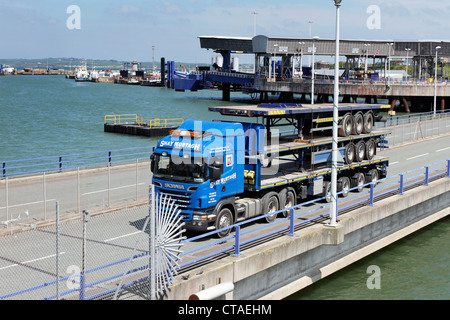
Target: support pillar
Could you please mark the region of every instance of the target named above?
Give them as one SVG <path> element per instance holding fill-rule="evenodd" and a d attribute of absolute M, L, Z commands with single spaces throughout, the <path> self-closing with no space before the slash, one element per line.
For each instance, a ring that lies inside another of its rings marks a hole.
<path fill-rule="evenodd" d="M 406 98 L 403 97 L 402 100 L 405 106 L 405 111 L 408 113 L 410 113 L 410 109 L 407 101 Z"/>
<path fill-rule="evenodd" d="M 222 83 L 222 100 L 225 101 L 230 101 L 230 90 L 231 92 L 230 85 L 231 87 L 230 83 Z"/>

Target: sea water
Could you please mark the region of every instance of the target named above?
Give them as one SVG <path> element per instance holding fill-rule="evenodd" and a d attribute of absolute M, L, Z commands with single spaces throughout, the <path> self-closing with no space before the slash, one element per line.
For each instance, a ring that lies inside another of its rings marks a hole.
<path fill-rule="evenodd" d="M 123 85 L 108 83 L 78 83 L 63 76 L 0 76 L 0 161 L 36 158 L 47 156 L 64 155 L 150 146 L 155 145 L 158 139 L 145 137 L 107 133 L 103 131 L 104 116 L 112 114 L 136 114 L 147 119 L 158 118 L 176 118 L 209 120 L 218 119 L 231 119 L 208 111 L 208 106 L 235 105 L 252 102 L 249 97 L 240 93 L 232 93 L 231 101 L 227 102 L 221 101 L 221 91 L 207 90 L 195 92 L 177 92 L 166 88 Z M 288 299 L 450 299 L 450 256 L 449 252 L 450 234 L 450 218 L 445 218 L 361 260 L 289 297 Z"/>

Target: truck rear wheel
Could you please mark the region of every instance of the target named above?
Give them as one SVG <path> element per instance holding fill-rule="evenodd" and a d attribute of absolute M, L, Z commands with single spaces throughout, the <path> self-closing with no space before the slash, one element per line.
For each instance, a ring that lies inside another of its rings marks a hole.
<path fill-rule="evenodd" d="M 346 113 L 340 121 L 339 124 L 340 126 L 338 130 L 339 136 L 345 137 L 350 136 L 353 130 L 353 118 L 350 113 Z"/>
<path fill-rule="evenodd" d="M 359 172 L 354 174 L 351 180 L 351 188 L 353 188 L 358 187 L 357 191 L 360 192 L 364 191 L 363 190 L 363 186 L 365 183 L 365 177 L 363 173 Z"/>
<path fill-rule="evenodd" d="M 331 201 L 331 182 L 327 181 L 326 180 L 323 184 L 323 190 L 322 197 L 325 197 L 325 201 L 328 203 L 332 202 Z"/>
<path fill-rule="evenodd" d="M 372 130 L 374 119 L 373 115 L 371 111 L 369 111 L 365 113 L 363 118 L 364 118 L 363 134 L 364 133 L 370 133 Z"/>
<path fill-rule="evenodd" d="M 364 160 L 366 151 L 366 146 L 364 142 L 364 141 L 360 140 L 355 146 L 355 160 L 356 162 L 360 162 Z"/>
<path fill-rule="evenodd" d="M 355 155 L 355 148 L 353 143 L 351 142 L 345 146 L 344 153 L 344 157 L 346 164 L 350 164 L 353 163 Z"/>
<path fill-rule="evenodd" d="M 375 154 L 375 149 L 376 151 L 375 141 L 372 139 L 370 139 L 370 140 L 366 142 L 366 146 L 365 159 L 370 160 L 371 160 L 374 158 Z"/>
<path fill-rule="evenodd" d="M 352 134 L 359 135 L 361 134 L 364 128 L 364 118 L 362 112 L 357 112 L 353 117 L 353 129 Z"/>
<path fill-rule="evenodd" d="M 378 171 L 377 169 L 370 169 L 366 175 L 366 183 L 373 183 L 375 185 L 377 184 L 379 176 Z"/>
<path fill-rule="evenodd" d="M 347 177 L 339 177 L 337 181 L 337 191 L 340 192 L 342 191 L 341 196 L 345 198 L 346 197 L 348 196 L 350 187 L 350 179 Z"/>
<path fill-rule="evenodd" d="M 231 211 L 227 208 L 224 208 L 220 210 L 220 211 L 215 224 L 216 228 L 216 230 L 219 230 L 229 226 L 233 224 L 233 216 Z M 225 237 L 226 236 L 231 232 L 231 228 L 228 228 L 217 233 L 217 235 L 221 238 Z"/>
<path fill-rule="evenodd" d="M 279 205 L 277 196 L 275 192 L 270 192 L 265 195 L 264 196 L 262 200 L 263 210 L 263 215 L 264 215 L 275 212 L 279 210 Z M 265 217 L 266 222 L 271 223 L 269 222 L 273 222 L 276 218 L 277 214 L 272 214 L 274 215 L 269 215 Z"/>
<path fill-rule="evenodd" d="M 292 207 L 297 204 L 296 203 L 295 195 L 293 191 L 292 190 L 288 190 L 288 188 L 284 188 L 286 189 L 281 190 L 279 194 L 280 204 L 280 209 L 287 209 Z M 290 212 L 291 211 L 287 210 L 282 212 L 283 217 L 289 217 Z"/>

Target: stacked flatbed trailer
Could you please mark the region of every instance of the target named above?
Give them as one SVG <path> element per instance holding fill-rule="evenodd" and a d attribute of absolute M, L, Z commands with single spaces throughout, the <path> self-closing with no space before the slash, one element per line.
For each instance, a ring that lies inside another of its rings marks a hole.
<path fill-rule="evenodd" d="M 332 143 L 331 135 L 333 110 L 333 104 L 306 105 L 292 104 L 260 104 L 252 106 L 236 106 L 210 107 L 209 110 L 223 115 L 244 117 L 261 118 L 267 131 L 264 150 L 260 150 L 260 157 L 266 168 L 273 166 L 272 160 L 278 160 L 282 157 L 286 157 L 284 163 L 277 161 L 277 169 L 266 169 L 267 175 L 262 170 L 259 174 L 246 169 L 245 176 L 250 178 L 245 180 L 246 190 L 260 192 L 266 190 L 282 188 L 293 184 L 297 185 L 297 197 L 303 199 L 311 195 L 320 195 L 325 196 L 330 194 L 330 188 L 331 168 L 330 164 Z M 389 105 L 371 104 L 339 104 L 339 127 L 338 148 L 343 161 L 338 168 L 338 192 L 372 182 L 386 176 L 389 159 L 385 157 L 376 157 L 377 149 L 382 150 L 388 147 L 385 137 L 392 132 L 388 130 L 373 131 L 374 123 L 381 111 L 391 108 Z M 274 134 L 273 129 L 281 126 L 291 126 L 295 130 L 290 130 L 291 134 L 285 135 Z M 246 158 L 251 159 L 252 155 L 247 154 Z M 347 196 L 348 192 L 343 192 L 342 196 Z M 362 187 L 357 189 L 362 192 Z"/>
<path fill-rule="evenodd" d="M 253 106 L 234 106 L 212 107 L 208 110 L 230 116 L 247 118 L 253 121 L 215 121 L 187 120 L 175 131 L 160 140 L 152 157 L 153 182 L 156 192 L 170 196 L 181 210 L 186 229 L 197 231 L 220 229 L 218 235 L 222 237 L 228 234 L 233 223 L 261 215 L 266 215 L 265 220 L 271 223 L 277 216 L 269 213 L 291 207 L 310 196 L 318 196 L 330 201 L 333 105 L 262 104 Z M 389 105 L 363 104 L 339 104 L 339 137 L 337 142 L 339 152 L 337 188 L 343 197 L 347 196 L 351 187 L 361 192 L 366 184 L 386 176 L 389 158 L 376 156 L 377 150 L 387 148 L 385 137 L 390 131 L 374 131 L 374 122 L 380 111 L 387 109 Z M 287 132 L 275 132 L 282 126 L 290 128 Z M 176 173 L 175 169 L 180 169 L 180 173 Z"/>

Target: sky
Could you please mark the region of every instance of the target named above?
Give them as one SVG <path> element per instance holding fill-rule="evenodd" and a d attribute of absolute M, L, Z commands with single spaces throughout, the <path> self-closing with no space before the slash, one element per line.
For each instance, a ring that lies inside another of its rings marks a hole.
<path fill-rule="evenodd" d="M 254 24 L 256 20 L 256 34 L 272 37 L 309 37 L 311 29 L 311 35 L 331 39 L 335 38 L 335 16 L 336 10 L 333 0 L 142 0 L 0 0 L 0 59 L 21 58 L 30 59 L 72 57 L 86 59 L 111 59 L 123 61 L 152 61 L 154 45 L 155 62 L 161 59 L 197 63 L 209 63 L 214 53 L 200 48 L 199 35 L 216 36 L 252 37 L 255 31 Z M 446 0 L 343 0 L 341 6 L 340 33 L 341 39 L 401 40 L 448 40 L 450 27 L 450 2 Z M 239 60 L 245 63 L 248 55 Z M 78 8 L 75 12 L 71 6 Z"/>

